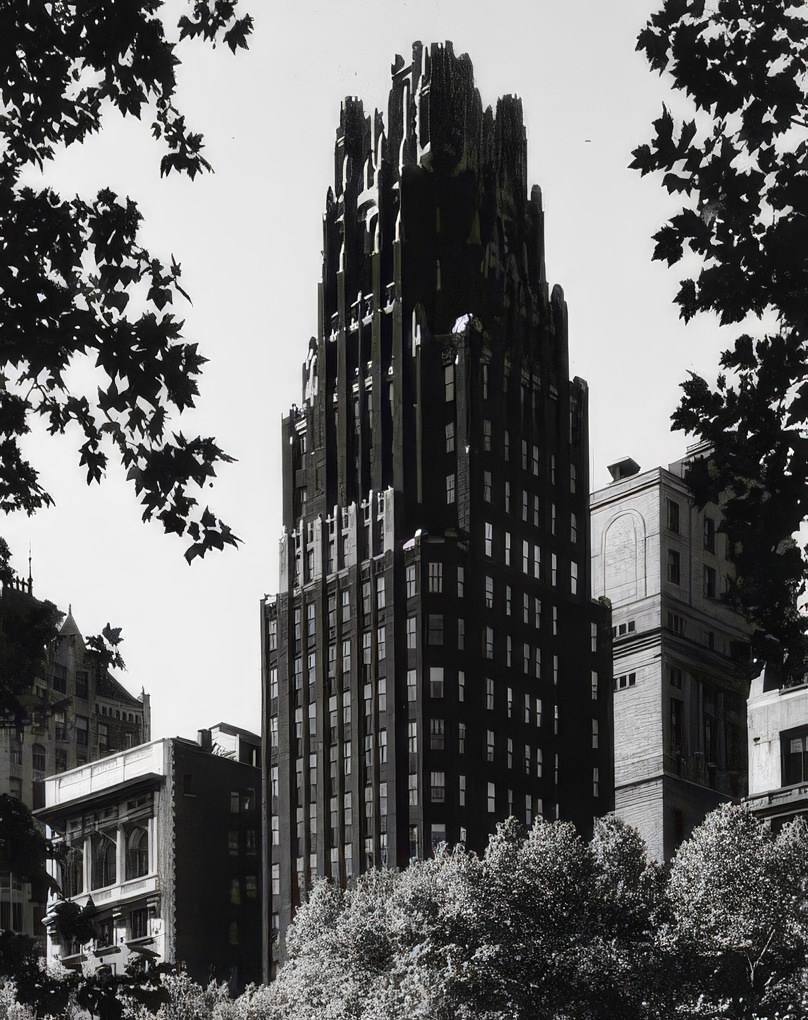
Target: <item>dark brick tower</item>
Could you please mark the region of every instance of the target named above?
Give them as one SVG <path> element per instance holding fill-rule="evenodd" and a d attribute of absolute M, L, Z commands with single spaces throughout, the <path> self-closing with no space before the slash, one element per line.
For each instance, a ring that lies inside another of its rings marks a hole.
<path fill-rule="evenodd" d="M 263 603 L 265 750 L 267 837 L 267 935 L 284 930 L 313 876 L 324 873 L 342 881 L 375 864 L 402 866 L 443 838 L 482 850 L 497 821 L 511 814 L 528 823 L 537 813 L 574 820 L 585 832 L 612 804 L 610 725 L 611 666 L 608 611 L 590 601 L 589 565 L 587 389 L 582 379 L 569 380 L 566 307 L 560 287 L 547 294 L 540 189 L 527 194 L 526 143 L 520 101 L 509 96 L 483 111 L 468 56 L 456 57 L 449 43 L 427 49 L 415 43 L 411 64 L 396 58 L 386 130 L 381 115 L 366 116 L 360 100 L 345 100 L 335 148 L 335 187 L 327 193 L 318 337 L 311 340 L 303 374 L 303 400 L 283 421 L 283 531 L 279 594 Z"/>

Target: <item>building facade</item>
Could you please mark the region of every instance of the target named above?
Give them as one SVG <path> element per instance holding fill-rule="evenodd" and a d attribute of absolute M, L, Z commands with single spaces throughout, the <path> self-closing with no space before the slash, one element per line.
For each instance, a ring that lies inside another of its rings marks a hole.
<path fill-rule="evenodd" d="M 45 779 L 45 807 L 36 812 L 64 846 L 64 863 L 56 876 L 64 895 L 51 901 L 46 918 L 48 958 L 70 967 L 106 967 L 120 974 L 133 958 L 176 964 L 205 986 L 211 978 L 228 981 L 235 991 L 261 979 L 260 841 L 260 768 L 215 751 L 209 730 L 202 730 L 198 742 L 175 737 L 154 741 Z M 91 929 L 79 935 L 60 924 L 65 899 L 87 911 Z M 257 748 L 260 738 L 238 730 L 248 743 Z"/>
<path fill-rule="evenodd" d="M 44 780 L 49 774 L 60 773 L 122 749 L 142 743 L 150 738 L 150 701 L 145 691 L 136 698 L 100 663 L 88 649 L 71 613 L 67 613 L 56 638 L 47 649 L 44 667 L 32 686 L 18 697 L 16 711 L 4 711 L 0 728 L 0 791 L 21 800 L 30 810 L 44 805 Z M 0 926 L 35 938 L 45 945 L 41 921 L 46 903 L 28 884 L 7 873 L 0 873 Z M 0 599 L 3 629 L 27 626 L 28 613 L 41 604 L 33 597 L 31 581 L 10 583 L 3 588 Z"/>
<path fill-rule="evenodd" d="M 766 667 L 752 682 L 747 705 L 748 728 L 749 782 L 747 804 L 757 816 L 766 820 L 776 829 L 789 820 L 799 816 L 808 816 L 808 678 L 803 667 L 795 673 L 778 667 L 777 662 L 769 662 Z"/>
<path fill-rule="evenodd" d="M 732 569 L 724 535 L 719 531 L 720 513 L 715 505 L 697 509 L 685 480 L 686 461 L 640 473 L 635 461 L 627 459 L 610 466 L 614 482 L 591 495 L 593 591 L 611 602 L 614 651 L 614 707 L 615 811 L 641 832 L 654 859 L 665 861 L 705 814 L 726 800 L 739 801 L 746 791 L 746 698 L 749 685 L 749 625 L 721 600 Z"/>
<path fill-rule="evenodd" d="M 273 947 L 316 874 L 343 881 L 373 865 L 403 866 L 444 839 L 482 850 L 497 821 L 511 814 L 529 824 L 537 814 L 574 820 L 584 830 L 611 807 L 609 611 L 590 601 L 589 564 L 587 386 L 569 378 L 566 307 L 560 287 L 547 287 L 543 248 L 543 215 L 539 188 L 527 192 L 526 141 L 519 100 L 509 96 L 483 111 L 468 56 L 457 57 L 448 45 L 413 48 L 412 61 L 395 60 L 387 123 L 353 98 L 344 102 L 335 150 L 335 182 L 326 203 L 318 336 L 311 340 L 303 371 L 302 401 L 283 421 L 283 535 L 280 547 L 280 592 L 263 603 L 267 879 L 266 934 Z"/>

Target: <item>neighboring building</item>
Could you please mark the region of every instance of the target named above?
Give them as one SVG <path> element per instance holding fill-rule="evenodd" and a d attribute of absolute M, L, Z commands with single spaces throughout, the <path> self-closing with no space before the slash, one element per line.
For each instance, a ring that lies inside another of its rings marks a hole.
<path fill-rule="evenodd" d="M 58 931 L 53 900 L 46 921 L 49 959 L 59 959 L 66 967 L 105 966 L 120 974 L 133 956 L 179 965 L 204 986 L 212 978 L 228 981 L 235 990 L 261 978 L 260 837 L 260 769 L 212 752 L 209 730 L 202 730 L 199 743 L 177 737 L 157 740 L 45 780 L 45 807 L 36 812 L 66 845 L 65 863 L 58 876 L 65 897 L 82 907 L 93 901 L 95 937 L 82 944 Z M 260 737 L 237 731 L 254 746 Z"/>
<path fill-rule="evenodd" d="M 32 687 L 18 698 L 23 712 L 7 712 L 0 726 L 0 791 L 20 799 L 30 810 L 44 805 L 44 778 L 120 750 L 150 739 L 150 698 L 145 692 L 137 699 L 102 666 L 87 648 L 70 611 L 48 651 L 43 671 Z M 45 904 L 33 900 L 29 886 L 16 877 L 0 873 L 0 928 L 17 931 L 43 940 L 41 920 Z M 41 604 L 34 598 L 30 579 L 6 585 L 0 594 L 0 610 L 6 627 L 22 626 L 29 610 Z"/>
<path fill-rule="evenodd" d="M 569 378 L 566 307 L 560 287 L 548 293 L 543 256 L 543 216 L 539 188 L 527 195 L 526 142 L 519 100 L 507 96 L 483 112 L 468 56 L 456 58 L 449 43 L 427 49 L 416 43 L 411 63 L 396 59 L 387 128 L 355 99 L 345 100 L 335 145 L 336 182 L 327 199 L 318 337 L 311 340 L 303 374 L 303 402 L 283 420 L 283 535 L 280 551 L 280 594 L 264 601 L 264 709 L 267 806 L 267 934 L 274 946 L 317 874 L 343 881 L 373 865 L 404 866 L 443 840 L 481 850 L 498 821 L 511 814 L 528 824 L 537 815 L 574 820 L 585 833 L 612 806 L 611 663 L 608 609 L 590 601 L 589 567 L 587 386 Z"/>
<path fill-rule="evenodd" d="M 747 803 L 753 812 L 777 829 L 786 821 L 799 816 L 808 816 L 808 677 L 802 669 L 793 677 L 770 663 L 752 683 L 747 706 L 748 718 L 749 786 Z"/>
<path fill-rule="evenodd" d="M 652 857 L 665 861 L 707 812 L 726 800 L 738 801 L 746 792 L 746 697 L 749 685 L 749 624 L 721 600 L 732 568 L 724 536 L 718 529 L 721 514 L 714 505 L 698 510 L 684 478 L 686 460 L 641 473 L 635 462 L 627 458 L 609 467 L 614 482 L 591 495 L 593 593 L 608 598 L 612 607 L 614 697 L 615 811 L 642 833 Z"/>

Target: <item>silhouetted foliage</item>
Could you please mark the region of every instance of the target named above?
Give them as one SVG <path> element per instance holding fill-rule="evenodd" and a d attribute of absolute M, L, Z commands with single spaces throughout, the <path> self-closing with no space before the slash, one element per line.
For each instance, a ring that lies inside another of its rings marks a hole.
<path fill-rule="evenodd" d="M 181 340 L 182 322 L 172 310 L 177 297 L 187 297 L 180 284 L 180 264 L 155 258 L 137 239 L 141 216 L 134 201 L 104 189 L 94 196 L 65 198 L 48 186 L 33 186 L 37 171 L 60 151 L 101 130 L 105 114 L 113 107 L 125 115 L 150 119 L 152 133 L 162 144 L 161 175 L 176 171 L 191 176 L 209 169 L 201 135 L 190 130 L 175 102 L 176 71 L 183 38 L 222 40 L 234 52 L 245 45 L 253 23 L 248 15 L 239 16 L 236 0 L 197 0 L 179 20 L 179 43 L 167 40 L 162 0 L 133 0 L 129 3 L 10 0 L 0 5 L 0 92 L 3 114 L 0 118 L 0 475 L 0 510 L 25 509 L 29 514 L 52 501 L 19 445 L 34 414 L 43 417 L 51 434 L 75 430 L 81 435 L 80 462 L 90 483 L 103 478 L 111 451 L 121 460 L 142 503 L 144 520 L 157 517 L 166 531 L 188 536 L 187 560 L 238 541 L 227 526 L 192 495 L 212 480 L 217 464 L 231 460 L 212 439 L 170 430 L 170 414 L 194 406 L 203 359 L 195 344 Z M 95 368 L 97 388 L 82 393 L 71 370 L 82 359 Z"/>
<path fill-rule="evenodd" d="M 699 272 L 682 280 L 676 300 L 685 322 L 700 312 L 713 312 L 722 324 L 744 324 L 744 331 L 721 357 L 721 373 L 714 385 L 694 374 L 683 384 L 684 396 L 673 418 L 674 426 L 711 443 L 712 459 L 696 463 L 690 479 L 700 503 L 723 500 L 724 525 L 737 572 L 728 599 L 788 648 L 802 643 L 807 621 L 796 608 L 805 588 L 807 559 L 793 538 L 808 513 L 808 381 L 805 370 L 808 325 L 808 106 L 805 92 L 808 67 L 808 25 L 801 0 L 667 0 L 639 36 L 637 48 L 645 53 L 652 68 L 671 77 L 673 86 L 695 110 L 691 120 L 678 120 L 666 108 L 654 125 L 654 139 L 636 149 L 631 166 L 643 173 L 661 173 L 663 188 L 685 200 L 681 209 L 657 232 L 654 256 L 671 266 L 695 255 Z"/>

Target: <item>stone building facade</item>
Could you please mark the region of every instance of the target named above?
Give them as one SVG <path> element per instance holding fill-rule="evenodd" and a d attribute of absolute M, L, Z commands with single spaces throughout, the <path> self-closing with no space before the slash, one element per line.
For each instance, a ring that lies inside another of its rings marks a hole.
<path fill-rule="evenodd" d="M 215 750 L 214 741 L 221 726 L 200 732 L 199 742 L 177 738 L 157 740 L 45 779 L 45 805 L 37 813 L 65 847 L 64 863 L 56 876 L 64 895 L 51 900 L 46 918 L 48 958 L 69 967 L 97 970 L 100 966 L 121 974 L 132 958 L 176 964 L 205 986 L 211 978 L 229 982 L 234 992 L 261 978 L 260 843 L 260 768 Z M 57 919 L 63 899 L 89 910 L 92 934 L 84 939 L 62 929 Z M 235 733 L 243 750 L 259 748 L 260 738 L 240 730 Z"/>
<path fill-rule="evenodd" d="M 413 48 L 412 61 L 396 58 L 386 122 L 354 99 L 344 101 L 335 149 L 335 182 L 326 203 L 318 336 L 311 340 L 303 372 L 302 400 L 283 421 L 283 535 L 280 547 L 280 592 L 263 603 L 265 761 L 267 800 L 267 939 L 273 948 L 316 874 L 344 880 L 373 865 L 403 866 L 444 839 L 482 850 L 497 821 L 511 814 L 529 824 L 537 814 L 573 820 L 585 831 L 612 805 L 611 670 L 608 610 L 590 601 L 589 563 L 587 386 L 569 378 L 566 305 L 560 288 L 546 285 L 541 194 L 527 189 L 526 142 L 519 100 L 509 96 L 484 111 L 467 56 L 457 57 L 448 45 Z"/>
<path fill-rule="evenodd" d="M 4 714 L 0 728 L 0 791 L 20 799 L 30 810 L 44 805 L 44 778 L 82 765 L 126 747 L 131 747 L 150 739 L 150 700 L 144 691 L 136 698 L 89 653 L 72 613 L 68 612 L 54 641 L 47 650 L 44 667 L 32 687 L 18 698 L 23 712 Z M 34 937 L 44 946 L 44 931 L 41 924 L 45 897 L 15 876 L 0 872 L 0 927 Z M 26 610 L 38 604 L 29 581 L 8 583 L 0 595 L 0 609 L 5 626 L 24 626 Z"/>
<path fill-rule="evenodd" d="M 746 734 L 745 701 L 749 684 L 749 626 L 721 598 L 732 569 L 724 535 L 719 531 L 720 511 L 713 505 L 697 510 L 684 477 L 686 461 L 640 473 L 637 464 L 628 458 L 610 467 L 614 482 L 591 495 L 593 593 L 609 599 L 612 609 L 614 698 L 615 811 L 642 833 L 653 858 L 665 861 L 707 812 L 725 800 L 739 801 L 746 791 Z"/>

